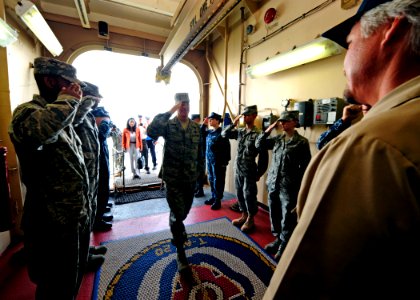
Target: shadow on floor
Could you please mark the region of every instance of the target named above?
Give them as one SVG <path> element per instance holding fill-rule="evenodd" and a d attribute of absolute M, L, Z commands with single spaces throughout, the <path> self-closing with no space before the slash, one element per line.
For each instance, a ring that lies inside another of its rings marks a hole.
<path fill-rule="evenodd" d="M 114 222 L 132 218 L 141 217 L 167 212 L 169 212 L 169 208 L 167 203 L 166 198 L 158 198 L 156 199 L 152 199 L 131 203 L 115 205 L 113 206 L 112 211 L 114 218 Z M 204 201 L 211 198 L 211 192 L 209 187 L 205 185 L 204 190 L 205 196 L 198 198 L 194 198 L 193 207 L 204 205 Z M 223 200 L 230 200 L 237 197 L 231 193 L 225 192 Z M 115 201 L 114 194 L 109 200 Z"/>

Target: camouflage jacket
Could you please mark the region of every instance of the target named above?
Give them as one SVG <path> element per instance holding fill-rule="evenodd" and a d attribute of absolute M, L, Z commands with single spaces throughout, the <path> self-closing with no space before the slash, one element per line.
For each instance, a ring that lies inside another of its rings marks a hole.
<path fill-rule="evenodd" d="M 9 130 L 9 134 L 18 155 L 23 183 L 27 187 L 22 225 L 25 231 L 53 228 L 65 231 L 72 231 L 80 227 L 84 228 L 89 225 L 90 210 L 88 185 L 89 185 L 88 173 L 85 165 L 81 143 L 72 125 L 79 103 L 80 102 L 68 95 L 62 95 L 52 103 L 47 103 L 47 101 L 35 94 L 33 100 L 20 105 L 14 110 Z"/>
<path fill-rule="evenodd" d="M 95 203 L 97 194 L 99 170 L 99 151 L 98 127 L 97 129 L 95 118 L 90 111 L 94 101 L 90 96 L 85 96 L 82 100 L 79 106 L 73 123 L 77 134 L 82 143 L 82 148 L 84 156 L 84 159 L 89 176 L 89 186 L 91 202 Z M 92 208 L 95 212 L 96 208 L 96 204 Z"/>
<path fill-rule="evenodd" d="M 293 136 L 288 140 L 285 139 L 285 133 L 280 134 L 273 138 L 268 138 L 270 134 L 263 132 L 256 138 L 256 147 L 259 149 L 263 148 L 272 150 L 272 157 L 270 166 L 267 177 L 267 186 L 272 188 L 277 187 L 281 184 L 284 187 L 296 188 L 299 189 L 302 178 L 311 158 L 311 154 L 308 140 L 295 131 Z"/>
<path fill-rule="evenodd" d="M 116 129 L 112 129 L 112 126 L 111 128 L 110 135 L 112 139 L 113 143 L 113 148 L 117 151 L 123 151 L 122 142 L 122 133 L 120 129 L 116 127 L 114 128 Z"/>
<path fill-rule="evenodd" d="M 200 126 L 196 123 L 190 120 L 186 129 L 183 128 L 177 117 L 170 119 L 171 114 L 168 112 L 162 114 L 158 114 L 149 125 L 147 129 L 147 135 L 156 141 L 160 135 L 165 139 L 163 154 L 163 160 L 160 177 L 167 183 L 174 184 L 178 182 L 195 182 L 197 178 L 197 165 L 199 157 L 200 145 Z"/>
<path fill-rule="evenodd" d="M 255 141 L 260 131 L 255 125 L 250 132 L 246 132 L 246 128 L 242 128 L 236 129 L 234 125 L 230 124 L 224 129 L 221 134 L 224 137 L 231 139 L 236 139 L 238 143 L 237 155 L 235 161 L 235 166 L 236 172 L 242 176 L 248 177 L 254 177 L 257 181 L 265 172 L 267 167 L 268 161 L 268 157 L 266 149 L 261 149 L 261 151 L 255 147 Z M 258 164 L 257 166 L 256 159 L 261 153 L 261 156 L 258 160 Z"/>

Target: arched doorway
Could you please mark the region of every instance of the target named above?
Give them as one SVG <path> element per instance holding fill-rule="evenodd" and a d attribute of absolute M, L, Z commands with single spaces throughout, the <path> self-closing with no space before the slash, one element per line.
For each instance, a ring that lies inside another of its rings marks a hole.
<path fill-rule="evenodd" d="M 77 68 L 77 75 L 79 79 L 90 82 L 98 86 L 103 97 L 101 104 L 110 113 L 113 123 L 120 128 L 124 128 L 128 118 L 133 117 L 137 119 L 138 114 L 153 118 L 156 114 L 168 111 L 174 103 L 174 95 L 178 92 L 188 92 L 190 99 L 190 113 L 200 113 L 201 94 L 199 80 L 193 70 L 188 66 L 182 63 L 177 63 L 172 69 L 171 79 L 169 85 L 162 82 L 155 82 L 156 68 L 160 65 L 160 59 L 102 50 L 89 50 L 76 57 L 72 63 Z"/>

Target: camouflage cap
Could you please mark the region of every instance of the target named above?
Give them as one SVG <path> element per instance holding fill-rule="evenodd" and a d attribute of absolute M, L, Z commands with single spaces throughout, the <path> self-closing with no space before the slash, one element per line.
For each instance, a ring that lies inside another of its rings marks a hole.
<path fill-rule="evenodd" d="M 103 98 L 101 94 L 100 95 L 99 90 L 97 86 L 93 84 L 86 81 L 84 81 L 84 86 L 82 86 L 83 95 L 86 96 L 92 96 L 100 98 Z"/>
<path fill-rule="evenodd" d="M 192 114 L 191 117 L 192 121 L 193 120 L 198 118 L 199 119 L 201 119 L 201 118 L 200 114 Z"/>
<path fill-rule="evenodd" d="M 188 93 L 176 93 L 175 96 L 175 102 L 185 102 L 189 103 L 190 102 Z"/>
<path fill-rule="evenodd" d="M 253 105 L 245 107 L 243 113 L 241 114 L 245 115 L 249 115 L 256 114 L 258 113 L 257 105 Z"/>
<path fill-rule="evenodd" d="M 81 81 L 77 79 L 76 74 L 76 69 L 71 65 L 53 58 L 45 57 L 39 57 L 34 59 L 34 74 L 49 75 L 60 76 L 65 79 L 71 82 L 80 84 L 82 86 L 84 85 Z"/>
<path fill-rule="evenodd" d="M 282 111 L 280 117 L 278 120 L 281 121 L 286 121 L 299 120 L 299 111 Z"/>

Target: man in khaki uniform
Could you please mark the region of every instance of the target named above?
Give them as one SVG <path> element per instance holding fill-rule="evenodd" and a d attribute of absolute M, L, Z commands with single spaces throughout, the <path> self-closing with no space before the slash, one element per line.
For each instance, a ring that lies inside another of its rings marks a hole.
<path fill-rule="evenodd" d="M 371 109 L 360 122 L 350 127 L 330 142 L 313 158 L 305 173 L 298 199 L 297 211 L 299 220 L 272 278 L 263 299 L 419 299 L 420 257 L 420 45 L 420 0 L 364 0 L 355 16 L 328 31 L 323 35 L 348 48 L 344 62 L 345 75 L 348 82 L 345 95 L 349 102 L 371 105 Z"/>

